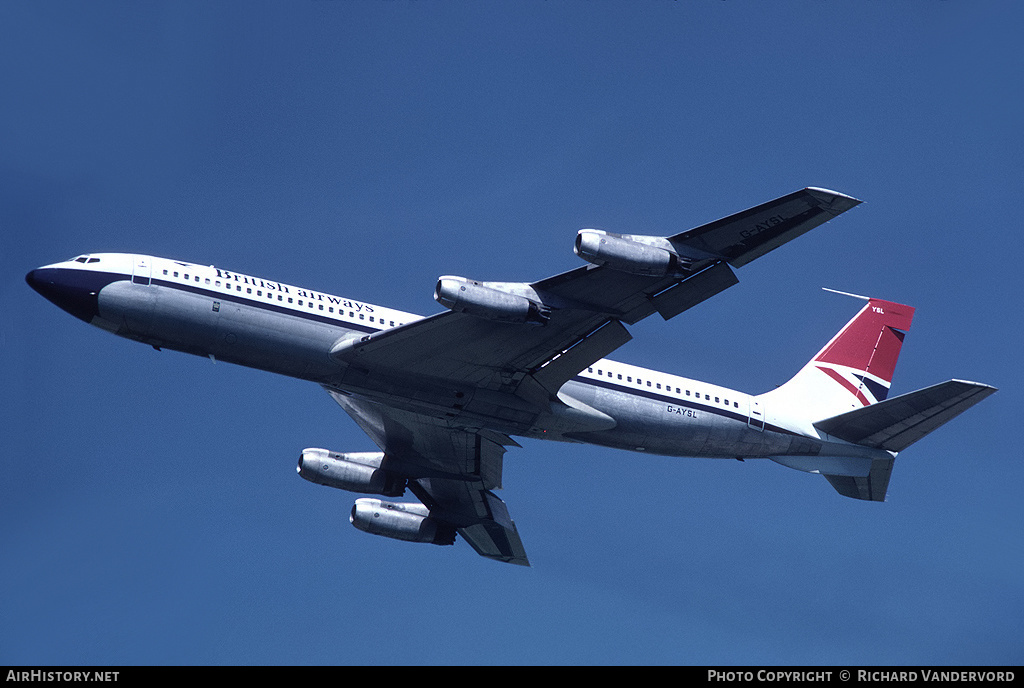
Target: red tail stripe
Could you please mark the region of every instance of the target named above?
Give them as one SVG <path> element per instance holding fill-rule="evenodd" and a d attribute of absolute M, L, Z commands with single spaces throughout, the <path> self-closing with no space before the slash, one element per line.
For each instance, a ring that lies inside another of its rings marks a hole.
<path fill-rule="evenodd" d="M 871 299 L 861 311 L 819 354 L 815 360 L 844 366 L 869 373 L 890 383 L 903 341 L 903 331 L 910 328 L 915 308 L 877 299 Z"/>
<path fill-rule="evenodd" d="M 866 406 L 872 404 L 858 387 L 842 376 L 842 374 L 830 368 L 818 366 L 818 368 L 845 388 Z"/>

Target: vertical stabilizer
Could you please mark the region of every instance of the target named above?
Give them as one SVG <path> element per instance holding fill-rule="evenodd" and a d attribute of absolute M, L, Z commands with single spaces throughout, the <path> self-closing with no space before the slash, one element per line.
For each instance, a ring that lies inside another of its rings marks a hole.
<path fill-rule="evenodd" d="M 887 397 L 904 337 L 912 322 L 915 308 L 869 297 L 865 306 L 786 384 L 764 395 L 772 407 L 794 413 L 813 422 L 882 401 Z"/>

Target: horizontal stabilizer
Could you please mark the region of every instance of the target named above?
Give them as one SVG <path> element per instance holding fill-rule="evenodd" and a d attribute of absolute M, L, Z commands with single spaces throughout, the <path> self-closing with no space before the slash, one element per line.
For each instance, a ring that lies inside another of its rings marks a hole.
<path fill-rule="evenodd" d="M 995 392 L 996 388 L 984 384 L 957 380 L 951 380 L 930 387 L 902 395 L 862 408 L 825 419 L 813 424 L 817 429 L 848 442 L 895 452 L 899 452 Z"/>
<path fill-rule="evenodd" d="M 855 499 L 883 502 L 886 496 L 894 462 L 893 458 L 886 459 L 876 459 L 871 462 L 871 467 L 867 476 L 825 474 L 826 479 L 841 495 Z"/>
<path fill-rule="evenodd" d="M 788 467 L 810 473 L 857 477 L 867 477 L 870 473 L 872 462 L 872 458 L 852 456 L 799 456 L 785 456 L 769 457 L 772 461 Z"/>
<path fill-rule="evenodd" d="M 799 470 L 823 475 L 840 494 L 851 498 L 872 501 L 884 501 L 894 462 L 892 455 L 885 455 L 883 459 L 852 456 L 790 456 L 768 457 L 777 463 Z"/>

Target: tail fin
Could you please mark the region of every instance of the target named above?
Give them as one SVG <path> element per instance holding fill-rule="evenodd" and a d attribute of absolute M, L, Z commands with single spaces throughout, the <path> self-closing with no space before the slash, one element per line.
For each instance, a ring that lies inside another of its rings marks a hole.
<path fill-rule="evenodd" d="M 780 404 L 807 417 L 813 422 L 882 401 L 887 397 L 905 334 L 910 327 L 915 309 L 909 306 L 872 298 L 866 298 L 867 304 L 790 381 L 769 393 L 772 406 Z"/>
<path fill-rule="evenodd" d="M 829 343 L 786 384 L 761 396 L 762 405 L 785 409 L 786 415 L 810 422 L 815 430 L 848 442 L 888 453 L 875 456 L 869 460 L 856 457 L 786 456 L 770 458 L 789 467 L 823 474 L 840 494 L 861 500 L 884 501 L 896 454 L 996 391 L 994 387 L 978 383 L 953 380 L 893 398 L 887 398 L 903 339 L 912 322 L 914 311 L 912 307 L 882 300 L 866 298 L 867 304 Z"/>

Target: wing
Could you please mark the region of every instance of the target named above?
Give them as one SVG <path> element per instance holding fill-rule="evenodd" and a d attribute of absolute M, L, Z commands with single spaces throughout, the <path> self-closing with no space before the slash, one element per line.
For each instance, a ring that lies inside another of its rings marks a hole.
<path fill-rule="evenodd" d="M 805 189 L 712 223 L 669 237 L 635 237 L 629 238 L 679 255 L 686 268 L 650 275 L 593 264 L 530 284 L 486 283 L 510 294 L 525 296 L 544 313 L 543 324 L 508 323 L 451 310 L 401 326 L 365 336 L 356 335 L 337 341 L 330 354 L 343 368 L 325 387 L 385 453 L 389 467 L 407 478 L 410 489 L 436 519 L 452 525 L 482 556 L 528 566 L 523 544 L 503 502 L 490 491 L 500 487 L 503 456 L 507 445 L 516 445 L 508 436 L 528 427 L 535 418 L 562 403 L 556 395 L 563 384 L 589 365 L 612 352 L 631 338 L 624 324 L 632 324 L 656 312 L 668 320 L 738 282 L 730 267 L 743 265 L 860 203 L 854 198 L 819 189 Z"/>
<path fill-rule="evenodd" d="M 338 345 L 331 355 L 337 360 L 354 366 L 348 379 L 340 379 L 340 387 L 360 386 L 360 376 L 371 370 L 381 377 L 387 370 L 400 377 L 415 376 L 484 389 L 511 393 L 532 401 L 553 397 L 562 385 L 587 366 L 609 354 L 631 338 L 622 323 L 632 324 L 656 312 L 668 320 L 738 282 L 729 265 L 741 266 L 857 205 L 860 201 L 844 195 L 810 187 L 700 227 L 658 241 L 665 241 L 692 261 L 686 276 L 644 276 L 593 264 L 524 286 L 550 309 L 549 320 L 542 326 L 504 323 L 450 311 Z"/>
<path fill-rule="evenodd" d="M 703 250 L 712 255 L 719 256 L 735 267 L 741 267 L 861 203 L 855 198 L 825 189 L 809 187 L 722 219 L 682 233 L 670 238 L 672 243 Z"/>
<path fill-rule="evenodd" d="M 353 397 L 328 389 L 329 393 L 386 454 L 390 469 L 409 477 L 409 489 L 430 511 L 430 516 L 455 527 L 460 535 L 482 556 L 504 562 L 529 566 L 529 562 L 514 522 L 510 518 L 505 503 L 490 491 L 501 487 L 502 462 L 506 444 L 519 446 L 506 436 L 484 430 L 472 432 L 422 414 L 404 411 L 366 400 Z"/>

